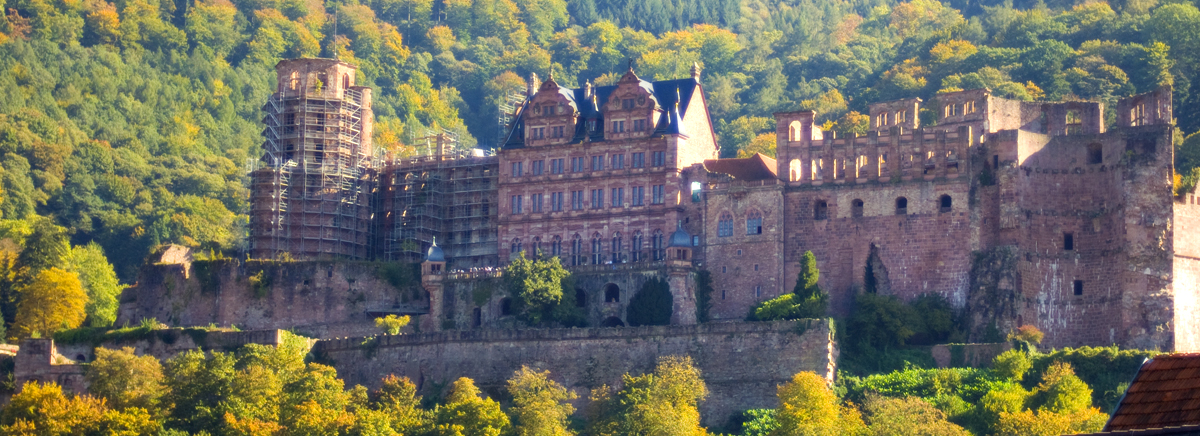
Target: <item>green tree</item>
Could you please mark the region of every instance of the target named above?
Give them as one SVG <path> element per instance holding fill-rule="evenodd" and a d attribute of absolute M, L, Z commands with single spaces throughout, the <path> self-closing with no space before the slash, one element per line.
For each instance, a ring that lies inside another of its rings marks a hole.
<path fill-rule="evenodd" d="M 635 295 L 631 298 L 627 310 L 627 319 L 630 326 L 659 325 L 669 325 L 673 311 L 673 298 L 666 280 L 659 278 L 651 278 L 645 282 Z"/>
<path fill-rule="evenodd" d="M 432 418 L 428 412 L 420 408 L 421 397 L 416 394 L 416 387 L 409 379 L 390 375 L 383 379 L 380 387 L 373 395 L 373 402 L 376 410 L 386 415 L 393 430 L 401 434 L 414 434 L 431 423 Z"/>
<path fill-rule="evenodd" d="M 870 435 L 880 436 L 969 436 L 970 432 L 960 426 L 948 421 L 945 413 L 924 400 L 916 397 L 890 398 L 873 395 L 868 397 L 863 406 Z"/>
<path fill-rule="evenodd" d="M 508 381 L 508 390 L 513 399 L 513 405 L 509 412 L 513 417 L 515 433 L 520 436 L 569 436 L 575 434 L 568 429 L 570 415 L 574 412 L 574 408 L 568 401 L 576 399 L 576 394 L 550 379 L 548 371 L 537 372 L 523 365 Z"/>
<path fill-rule="evenodd" d="M 1003 378 L 1019 382 L 1027 371 L 1032 367 L 1032 363 L 1025 351 L 1017 350 L 1009 350 L 997 356 L 993 361 L 992 367 L 996 374 Z"/>
<path fill-rule="evenodd" d="M 528 259 L 522 251 L 504 270 L 504 283 L 509 292 L 516 299 L 519 316 L 531 325 L 539 325 L 546 319 L 548 310 L 563 301 L 562 280 L 571 274 L 561 265 L 558 257 L 552 257 L 545 259 Z"/>
<path fill-rule="evenodd" d="M 27 338 L 36 333 L 48 336 L 57 331 L 79 327 L 84 321 L 86 314 L 85 309 L 87 297 L 76 274 L 53 267 L 40 271 L 29 284 L 20 289 L 16 319 L 11 329 L 11 334 L 17 338 Z"/>
<path fill-rule="evenodd" d="M 68 398 L 64 395 L 60 386 L 52 382 L 43 384 L 32 380 L 23 386 L 21 392 L 13 397 L 0 418 L 3 427 L 0 431 L 9 434 L 19 434 L 43 436 L 62 436 L 84 434 L 98 430 L 107 409 L 104 400 L 85 395 Z"/>
<path fill-rule="evenodd" d="M 450 385 L 444 404 L 437 407 L 434 412 L 436 423 L 434 434 L 441 435 L 468 435 L 497 436 L 507 431 L 510 424 L 509 418 L 502 412 L 499 403 L 489 398 L 481 398 L 479 390 L 471 379 L 463 377 L 458 379 Z"/>
<path fill-rule="evenodd" d="M 815 255 L 810 251 L 806 251 L 803 258 L 795 287 L 792 292 L 758 304 L 751 309 L 749 319 L 763 321 L 787 319 L 821 318 L 825 316 L 828 303 L 828 294 L 822 291 L 818 283 L 819 279 L 819 270 L 816 263 Z"/>
<path fill-rule="evenodd" d="M 85 376 L 89 384 L 89 392 L 106 400 L 111 407 L 120 410 L 135 408 L 145 411 L 160 412 L 160 400 L 166 389 L 162 367 L 158 359 L 153 356 L 137 356 L 132 347 L 126 347 L 119 350 L 112 350 L 100 347 L 95 349 L 95 359 L 86 367 Z"/>
<path fill-rule="evenodd" d="M 124 287 L 120 284 L 112 266 L 108 261 L 101 247 L 95 241 L 86 245 L 73 247 L 66 257 L 65 262 L 65 269 L 78 275 L 81 283 L 88 296 L 88 300 L 85 310 L 87 314 L 86 324 L 95 327 L 104 327 L 111 326 L 116 319 L 118 302 L 118 298 Z"/>

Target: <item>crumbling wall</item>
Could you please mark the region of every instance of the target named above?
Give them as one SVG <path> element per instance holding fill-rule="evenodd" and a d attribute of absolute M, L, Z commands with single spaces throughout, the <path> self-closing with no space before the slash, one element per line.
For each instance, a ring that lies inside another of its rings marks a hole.
<path fill-rule="evenodd" d="M 803 320 L 768 323 L 721 323 L 662 327 L 464 331 L 319 341 L 312 350 L 317 360 L 333 365 L 349 385 L 377 386 L 383 377 L 392 374 L 410 378 L 425 395 L 459 377 L 470 377 L 489 395 L 499 395 L 507 379 L 523 365 L 549 370 L 553 379 L 579 394 L 578 406 L 582 405 L 592 387 L 620 385 L 622 373 L 641 374 L 652 370 L 659 356 L 688 355 L 694 360 L 711 392 L 700 408 L 706 425 L 724 425 L 731 415 L 749 408 L 776 408 L 775 387 L 801 371 L 812 371 L 833 381 L 837 352 L 828 320 Z"/>
<path fill-rule="evenodd" d="M 428 312 L 428 302 L 414 270 L 407 273 L 392 269 L 403 268 L 403 264 L 338 261 L 291 262 L 251 261 L 242 264 L 235 260 L 194 261 L 190 266 L 167 264 L 152 264 L 144 267 L 135 286 L 126 289 L 122 294 L 117 323 L 135 325 L 145 318 L 154 318 L 171 326 L 189 327 L 215 325 L 224 327 L 233 326 L 248 330 L 275 329 L 290 329 L 306 336 L 319 338 L 372 334 L 378 331 L 373 322 L 374 318 L 386 313 L 419 314 Z"/>

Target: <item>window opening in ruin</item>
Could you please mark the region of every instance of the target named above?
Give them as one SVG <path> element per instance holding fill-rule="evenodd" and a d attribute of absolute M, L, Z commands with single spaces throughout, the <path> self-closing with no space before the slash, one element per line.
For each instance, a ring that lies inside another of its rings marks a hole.
<path fill-rule="evenodd" d="M 799 159 L 792 159 L 789 163 L 789 181 L 797 181 L 801 180 L 801 163 Z"/>
<path fill-rule="evenodd" d="M 905 197 L 898 197 L 895 202 L 895 215 L 907 215 L 907 208 L 908 202 Z"/>
<path fill-rule="evenodd" d="M 290 75 L 289 82 L 289 86 L 290 90 L 294 91 L 298 89 L 299 83 L 299 76 L 298 72 L 294 71 Z"/>
<path fill-rule="evenodd" d="M 1073 233 L 1065 232 L 1063 235 L 1063 249 L 1067 251 L 1074 251 L 1074 244 Z"/>
<path fill-rule="evenodd" d="M 811 164 L 812 168 L 811 167 L 812 180 L 822 180 L 824 177 L 823 166 L 824 168 L 824 161 L 821 157 L 817 159 L 813 159 Z"/>
<path fill-rule="evenodd" d="M 585 291 L 580 288 L 575 288 L 575 303 L 576 307 L 586 307 L 587 303 L 587 295 Z"/>
<path fill-rule="evenodd" d="M 732 215 L 728 212 L 723 212 L 720 216 L 718 222 L 718 237 L 728 237 L 732 236 L 733 232 L 733 224 Z"/>
<path fill-rule="evenodd" d="M 1082 119 L 1079 110 L 1068 110 L 1066 114 L 1065 126 L 1065 133 L 1069 135 L 1082 133 Z"/>
<path fill-rule="evenodd" d="M 1098 143 L 1092 143 L 1087 146 L 1087 164 L 1099 164 L 1103 163 L 1103 154 L 1102 145 Z"/>
<path fill-rule="evenodd" d="M 998 169 L 998 155 L 993 155 L 992 164 L 993 170 Z"/>
<path fill-rule="evenodd" d="M 975 112 L 975 101 L 971 100 L 973 101 L 968 101 L 964 103 L 964 108 L 963 113 L 966 114 L 970 114 Z"/>
<path fill-rule="evenodd" d="M 864 202 L 860 199 L 856 199 L 852 201 L 852 206 L 851 210 L 852 212 L 852 216 L 856 218 L 863 216 Z"/>
<path fill-rule="evenodd" d="M 721 293 L 721 299 L 724 300 L 726 299 L 726 290 L 722 290 Z"/>
<path fill-rule="evenodd" d="M 690 183 L 692 203 L 696 203 L 700 202 L 701 198 L 702 184 L 698 181 L 694 181 Z"/>
<path fill-rule="evenodd" d="M 1041 112 L 1039 116 L 1039 121 L 1038 132 L 1042 133 L 1046 133 L 1048 130 L 1048 118 L 1046 112 Z"/>
<path fill-rule="evenodd" d="M 1138 104 L 1130 109 L 1131 126 L 1141 126 L 1145 124 L 1145 104 Z"/>
<path fill-rule="evenodd" d="M 503 298 L 500 302 L 500 308 L 501 316 L 508 316 L 512 314 L 512 309 L 511 311 L 512 303 L 512 298 Z"/>
<path fill-rule="evenodd" d="M 763 219 L 761 213 L 757 211 L 751 211 L 747 217 L 747 235 L 753 235 L 762 234 L 762 227 Z"/>
<path fill-rule="evenodd" d="M 905 110 L 901 110 L 896 112 L 894 121 L 897 123 L 902 123 L 907 121 L 907 111 Z"/>
<path fill-rule="evenodd" d="M 1074 295 L 1083 295 L 1083 281 L 1081 280 L 1074 280 L 1073 285 L 1073 291 Z"/>
<path fill-rule="evenodd" d="M 944 213 L 950 212 L 952 208 L 952 200 L 951 196 L 947 195 L 942 195 L 939 199 L 939 212 Z"/>
<path fill-rule="evenodd" d="M 823 220 L 827 219 L 828 212 L 828 208 L 826 200 L 817 200 L 814 204 L 814 220 Z"/>
<path fill-rule="evenodd" d="M 605 286 L 605 303 L 615 303 L 620 302 L 620 290 L 618 285 L 610 283 Z"/>
<path fill-rule="evenodd" d="M 343 77 L 343 90 L 347 89 L 350 87 L 350 83 L 348 74 L 344 74 Z"/>

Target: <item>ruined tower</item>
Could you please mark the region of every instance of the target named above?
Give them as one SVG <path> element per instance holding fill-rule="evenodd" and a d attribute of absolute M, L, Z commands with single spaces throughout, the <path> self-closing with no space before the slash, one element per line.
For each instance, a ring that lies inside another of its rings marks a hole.
<path fill-rule="evenodd" d="M 334 59 L 297 59 L 281 61 L 277 66 L 277 88 L 264 107 L 264 152 L 260 167 L 251 173 L 251 219 L 250 232 L 251 258 L 277 258 L 285 254 L 296 259 L 334 258 L 366 258 L 370 255 L 371 207 L 375 153 L 372 146 L 372 114 L 370 88 L 354 85 L 356 67 Z"/>

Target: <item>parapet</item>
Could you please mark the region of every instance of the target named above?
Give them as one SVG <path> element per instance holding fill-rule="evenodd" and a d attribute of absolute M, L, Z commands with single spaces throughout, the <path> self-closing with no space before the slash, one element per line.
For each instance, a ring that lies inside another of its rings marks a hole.
<path fill-rule="evenodd" d="M 912 98 L 874 103 L 869 105 L 872 130 L 879 132 L 887 131 L 893 127 L 898 127 L 908 130 L 919 128 L 919 111 L 922 100 L 918 98 Z"/>

